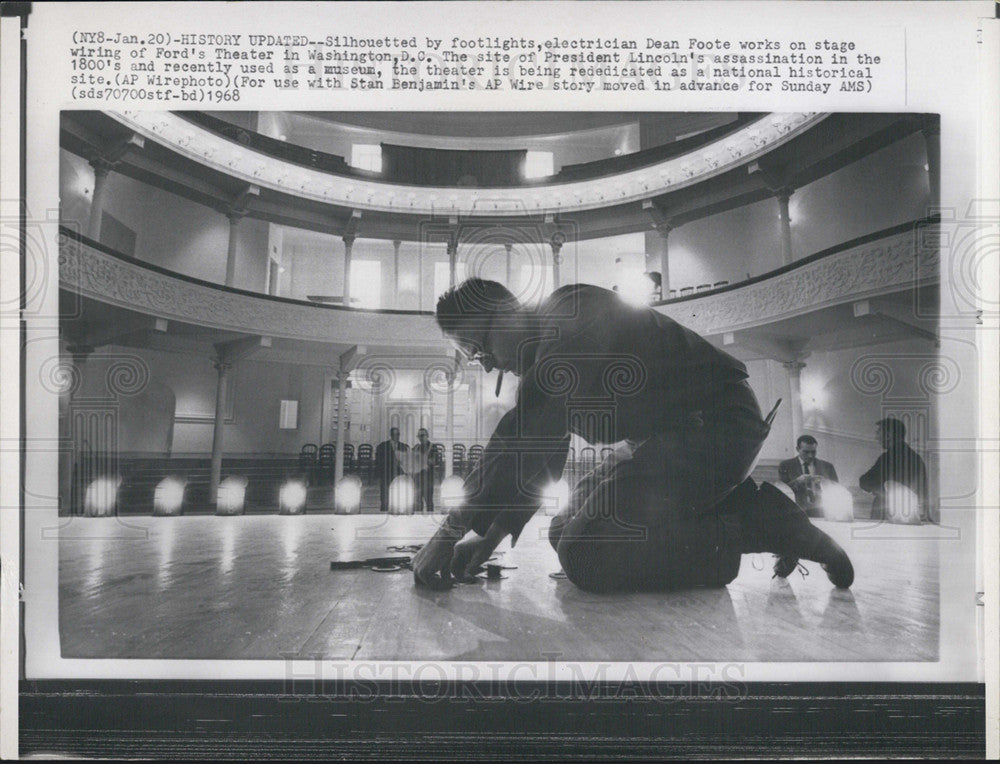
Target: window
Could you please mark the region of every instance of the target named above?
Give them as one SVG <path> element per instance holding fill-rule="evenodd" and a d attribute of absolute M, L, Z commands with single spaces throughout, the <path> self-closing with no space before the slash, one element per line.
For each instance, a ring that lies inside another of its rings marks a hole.
<path fill-rule="evenodd" d="M 298 400 L 281 399 L 280 404 L 279 429 L 297 429 L 297 418 Z"/>
<path fill-rule="evenodd" d="M 526 154 L 524 173 L 526 179 L 540 178 L 550 176 L 554 174 L 554 156 L 552 152 L 534 151 L 528 150 Z"/>
<path fill-rule="evenodd" d="M 354 168 L 375 172 L 382 172 L 382 153 L 380 144 L 353 144 L 350 163 Z"/>
<path fill-rule="evenodd" d="M 356 307 L 368 309 L 378 309 L 381 305 L 381 262 L 376 260 L 355 260 L 351 262 L 350 275 L 350 289 L 351 307 Z"/>
<path fill-rule="evenodd" d="M 437 261 L 434 266 L 434 293 L 433 297 L 435 305 L 438 297 L 446 291 L 450 286 L 450 280 L 449 265 L 448 261 Z M 461 283 L 465 278 L 465 262 L 456 262 L 456 268 L 455 281 L 456 285 Z"/>

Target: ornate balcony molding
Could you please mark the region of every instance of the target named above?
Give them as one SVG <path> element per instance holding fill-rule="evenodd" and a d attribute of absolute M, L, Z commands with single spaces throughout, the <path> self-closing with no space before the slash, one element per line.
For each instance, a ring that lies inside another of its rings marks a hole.
<path fill-rule="evenodd" d="M 228 289 L 169 273 L 98 249 L 67 235 L 61 235 L 59 246 L 59 275 L 62 288 L 106 303 L 181 322 L 248 334 L 338 344 L 355 343 L 384 344 L 391 338 L 392 344 L 427 346 L 438 333 L 432 316 L 410 312 L 362 311 L 319 306 Z"/>
<path fill-rule="evenodd" d="M 425 345 L 438 333 L 432 315 L 409 312 L 352 310 L 320 306 L 233 290 L 177 275 L 102 250 L 63 234 L 59 246 L 59 275 L 62 288 L 110 304 L 169 319 L 243 333 L 340 344 L 362 344 Z M 656 309 L 703 335 L 714 335 L 763 325 L 830 306 L 939 282 L 940 253 L 927 229 L 914 227 L 797 265 L 759 281 L 701 297 L 660 305 Z"/>
<path fill-rule="evenodd" d="M 498 216 L 579 211 L 638 201 L 694 184 L 747 163 L 775 149 L 820 122 L 827 115 L 820 113 L 772 113 L 729 135 L 688 154 L 614 176 L 546 186 L 496 189 L 419 187 L 336 176 L 280 160 L 232 142 L 172 113 L 129 110 L 107 114 L 143 137 L 163 145 L 185 157 L 246 182 L 302 198 L 357 209 L 410 214 Z"/>
<path fill-rule="evenodd" d="M 927 245 L 932 239 L 914 228 L 821 257 L 757 282 L 691 300 L 660 305 L 656 309 L 700 334 L 714 335 L 762 325 L 835 305 L 933 283 L 939 282 L 940 254 L 938 247 Z"/>

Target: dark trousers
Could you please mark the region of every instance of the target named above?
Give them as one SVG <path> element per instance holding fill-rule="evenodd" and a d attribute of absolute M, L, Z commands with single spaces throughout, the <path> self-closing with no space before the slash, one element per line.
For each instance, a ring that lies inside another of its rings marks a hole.
<path fill-rule="evenodd" d="M 415 475 L 416 503 L 415 509 L 417 512 L 424 511 L 431 513 L 434 511 L 433 501 L 434 473 L 433 469 L 427 469 L 419 472 Z"/>
<path fill-rule="evenodd" d="M 741 554 L 741 529 L 738 514 L 728 505 L 743 498 L 733 490 L 746 480 L 768 432 L 753 394 L 746 384 L 736 386 L 725 406 L 693 413 L 678 427 L 648 439 L 637 448 L 630 460 L 616 462 L 612 456 L 579 481 L 564 512 L 553 518 L 548 536 L 570 581 L 585 590 L 598 592 L 671 589 L 695 586 L 724 586 L 738 574 Z"/>

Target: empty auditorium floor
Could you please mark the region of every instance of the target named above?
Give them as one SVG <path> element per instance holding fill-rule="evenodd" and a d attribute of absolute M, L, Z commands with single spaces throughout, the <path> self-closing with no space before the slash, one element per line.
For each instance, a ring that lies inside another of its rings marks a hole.
<path fill-rule="evenodd" d="M 580 591 L 567 581 L 548 577 L 559 565 L 545 537 L 550 518 L 536 515 L 513 551 L 504 543 L 505 580 L 458 586 L 448 593 L 414 589 L 411 572 L 330 571 L 330 560 L 392 555 L 387 546 L 421 543 L 431 535 L 441 516 L 317 515 L 288 516 L 73 518 L 60 538 L 60 631 L 63 657 L 273 659 L 295 656 L 311 658 L 397 660 L 792 661 L 936 660 L 938 653 L 938 528 L 818 522 L 850 551 L 858 574 L 852 590 L 834 590 L 818 565 L 808 564 L 810 575 L 793 574 L 787 581 L 772 578 L 770 556 L 744 555 L 739 577 L 725 589 L 601 596 Z"/>

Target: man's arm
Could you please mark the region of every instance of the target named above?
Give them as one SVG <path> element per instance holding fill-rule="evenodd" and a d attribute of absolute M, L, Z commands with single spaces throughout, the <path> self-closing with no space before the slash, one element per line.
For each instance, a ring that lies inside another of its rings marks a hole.
<path fill-rule="evenodd" d="M 832 463 L 827 463 L 829 470 L 830 474 L 829 479 L 835 482 L 839 483 L 839 479 L 835 468 Z"/>
<path fill-rule="evenodd" d="M 886 458 L 885 454 L 882 454 L 868 471 L 859 478 L 859 485 L 861 489 L 871 493 L 878 493 L 882 492 L 885 479 L 884 463 Z"/>
<path fill-rule="evenodd" d="M 504 415 L 484 451 L 484 456 L 464 482 L 466 497 L 462 507 L 455 510 L 457 524 L 473 530 L 480 536 L 486 536 L 494 524 L 516 540 L 524 526 L 537 510 L 546 486 L 561 477 L 568 451 L 569 439 L 565 426 L 565 410 L 561 401 L 538 401 L 537 391 L 525 390 L 532 382 L 526 378 L 517 405 Z"/>
<path fill-rule="evenodd" d="M 791 475 L 791 468 L 789 464 L 783 461 L 779 465 L 778 469 L 779 475 L 779 479 L 786 484 L 790 485 L 793 479 Z"/>

